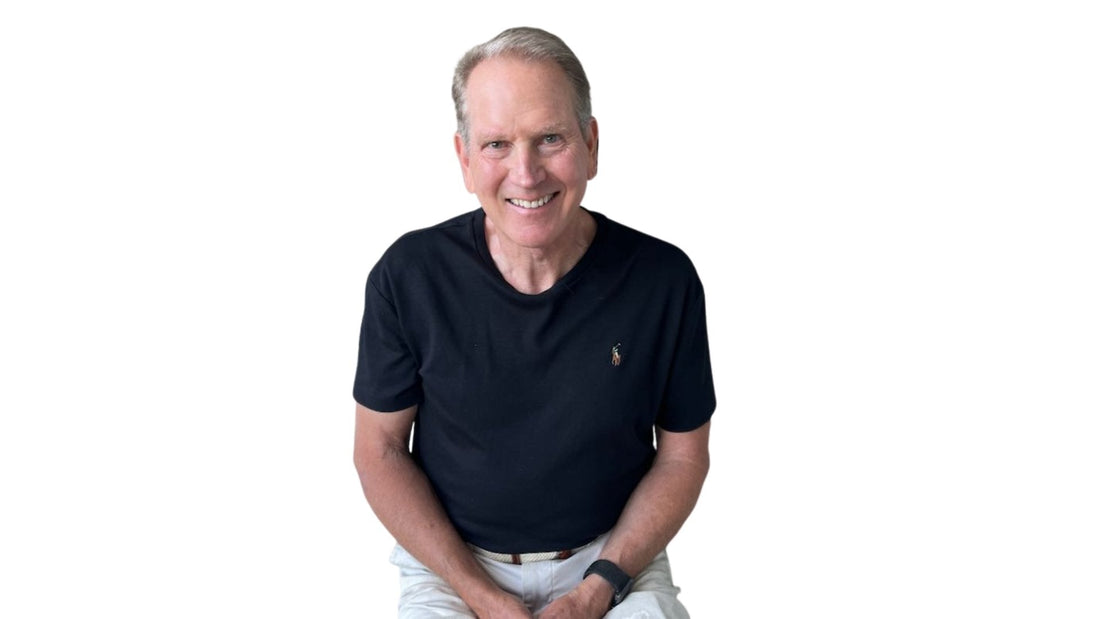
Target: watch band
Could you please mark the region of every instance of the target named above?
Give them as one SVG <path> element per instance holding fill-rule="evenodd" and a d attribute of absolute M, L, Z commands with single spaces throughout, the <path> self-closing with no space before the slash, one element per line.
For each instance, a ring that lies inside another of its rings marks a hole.
<path fill-rule="evenodd" d="M 611 602 L 610 607 L 614 607 L 622 601 L 630 591 L 633 584 L 633 579 L 614 563 L 605 559 L 598 559 L 589 566 L 585 572 L 584 577 L 587 578 L 590 574 L 595 574 L 603 578 L 612 586 L 614 593 Z"/>

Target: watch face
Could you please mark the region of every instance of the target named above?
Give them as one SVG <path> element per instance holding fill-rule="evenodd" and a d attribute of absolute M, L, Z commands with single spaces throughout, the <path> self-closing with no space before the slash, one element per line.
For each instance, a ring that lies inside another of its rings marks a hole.
<path fill-rule="evenodd" d="M 625 584 L 621 590 L 616 591 L 613 597 L 613 606 L 618 605 L 627 595 L 631 591 L 634 581 L 632 578 L 627 580 Z"/>

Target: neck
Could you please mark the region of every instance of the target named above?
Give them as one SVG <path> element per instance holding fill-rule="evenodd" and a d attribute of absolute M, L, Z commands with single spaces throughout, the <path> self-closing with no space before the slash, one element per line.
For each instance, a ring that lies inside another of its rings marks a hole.
<path fill-rule="evenodd" d="M 552 246 L 535 248 L 516 245 L 497 232 L 490 218 L 485 217 L 485 237 L 488 248 L 495 265 L 506 281 L 518 291 L 525 294 L 538 294 L 549 289 L 579 262 L 595 237 L 596 225 L 594 218 L 586 211 L 580 209 L 572 224 Z"/>

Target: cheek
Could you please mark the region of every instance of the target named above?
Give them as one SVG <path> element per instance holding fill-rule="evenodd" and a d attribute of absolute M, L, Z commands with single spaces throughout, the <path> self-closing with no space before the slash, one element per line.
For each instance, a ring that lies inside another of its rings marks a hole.
<path fill-rule="evenodd" d="M 503 178 L 499 167 L 490 163 L 483 162 L 471 169 L 472 174 L 471 178 L 471 182 L 474 191 L 481 193 L 487 192 L 494 192 L 499 185 Z"/>
<path fill-rule="evenodd" d="M 582 182 L 587 179 L 587 163 L 579 158 L 573 157 L 567 159 L 555 160 L 552 164 L 547 166 L 547 171 L 556 179 L 566 185 L 570 185 Z"/>
<path fill-rule="evenodd" d="M 582 158 L 577 160 L 571 170 L 571 182 L 578 184 L 584 184 L 591 178 L 590 167 L 587 159 Z"/>

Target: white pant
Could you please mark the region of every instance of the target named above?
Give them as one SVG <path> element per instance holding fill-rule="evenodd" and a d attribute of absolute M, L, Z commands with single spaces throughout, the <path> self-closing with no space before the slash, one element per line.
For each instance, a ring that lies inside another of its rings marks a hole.
<path fill-rule="evenodd" d="M 531 612 L 537 612 L 578 585 L 589 565 L 597 559 L 607 538 L 605 534 L 566 560 L 554 560 L 515 565 L 476 556 L 492 579 L 504 590 L 521 599 Z M 400 569 L 400 586 L 399 619 L 453 617 L 474 619 L 475 615 L 448 584 L 398 545 L 394 548 L 390 561 Z M 630 594 L 606 615 L 605 619 L 689 619 L 689 614 L 677 598 L 680 589 L 673 584 L 667 555 L 663 550 L 636 578 Z"/>

